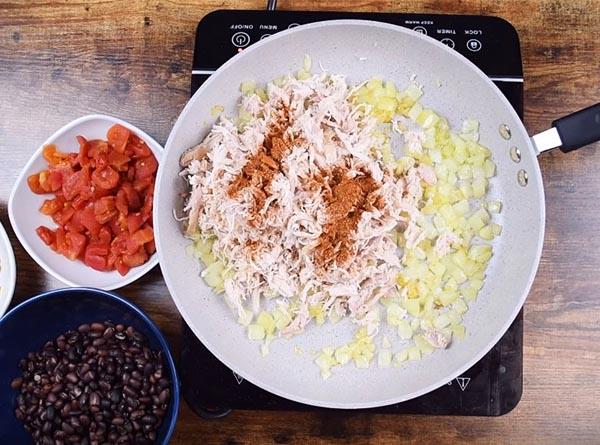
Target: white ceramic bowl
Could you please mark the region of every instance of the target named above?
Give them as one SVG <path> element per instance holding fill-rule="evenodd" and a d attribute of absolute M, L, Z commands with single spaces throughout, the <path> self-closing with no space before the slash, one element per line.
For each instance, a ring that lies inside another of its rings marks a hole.
<path fill-rule="evenodd" d="M 11 301 L 14 291 L 16 279 L 16 265 L 13 250 L 10 241 L 4 228 L 0 222 L 0 317 L 4 314 Z"/>
<path fill-rule="evenodd" d="M 59 150 L 67 152 L 79 152 L 79 146 L 76 140 L 78 134 L 90 139 L 106 139 L 107 130 L 116 123 L 120 124 L 132 131 L 146 142 L 159 162 L 162 154 L 162 147 L 146 133 L 131 124 L 114 117 L 103 115 L 89 115 L 77 119 L 64 126 L 46 140 L 32 156 L 16 181 L 9 200 L 8 210 L 11 224 L 19 240 L 30 255 L 43 269 L 59 280 L 70 286 L 86 286 L 110 290 L 119 288 L 132 282 L 144 275 L 158 263 L 158 257 L 156 253 L 143 265 L 133 268 L 123 277 L 117 271 L 105 272 L 97 271 L 87 266 L 82 261 L 72 261 L 57 253 L 44 244 L 35 231 L 38 226 L 45 225 L 52 228 L 56 226 L 50 217 L 42 214 L 38 210 L 48 195 L 40 195 L 32 193 L 27 183 L 28 176 L 47 168 L 47 164 L 42 155 L 43 147 L 48 144 L 55 144 Z"/>

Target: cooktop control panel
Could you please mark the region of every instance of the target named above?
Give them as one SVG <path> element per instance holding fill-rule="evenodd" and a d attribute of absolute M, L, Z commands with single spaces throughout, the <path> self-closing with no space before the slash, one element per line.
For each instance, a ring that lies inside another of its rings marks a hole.
<path fill-rule="evenodd" d="M 368 13 L 368 19 L 399 25 L 434 38 L 459 52 L 477 65 L 493 80 L 502 79 L 522 81 L 523 71 L 520 57 L 506 57 L 507 54 L 519 54 L 519 42 L 517 32 L 511 24 L 501 18 L 486 16 L 414 14 Z M 274 34 L 303 24 L 336 19 L 364 19 L 366 13 L 339 12 L 219 10 L 206 15 L 198 25 L 193 67 L 193 74 L 199 76 L 197 80 L 200 84 L 215 70 L 234 55 L 262 39 L 267 39 Z"/>

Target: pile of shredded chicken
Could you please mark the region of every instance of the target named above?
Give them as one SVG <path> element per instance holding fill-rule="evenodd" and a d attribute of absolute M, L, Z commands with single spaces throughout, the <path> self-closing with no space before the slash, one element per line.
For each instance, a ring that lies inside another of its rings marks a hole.
<path fill-rule="evenodd" d="M 428 166 L 412 167 L 400 178 L 376 156 L 375 121 L 362 106 L 354 104 L 350 98 L 352 91 L 342 76 L 321 74 L 302 81 L 289 76 L 280 87 L 272 83 L 267 86 L 267 102 L 255 94 L 243 96 L 241 107 L 251 118 L 241 131 L 232 121 L 222 117 L 202 142 L 182 157 L 183 172 L 192 188 L 186 207 L 188 234 L 200 233 L 215 238 L 214 249 L 225 258 L 231 273 L 224 283 L 226 301 L 242 317 L 248 307 L 258 313 L 263 298 L 277 296 L 280 307 L 288 311 L 293 320 L 281 333 L 291 335 L 301 332 L 310 321 L 309 307 L 320 303 L 325 311 L 336 311 L 338 316 L 348 316 L 358 324 L 367 325 L 376 317 L 373 312 L 379 299 L 394 291 L 400 260 L 393 234 L 395 229 L 404 230 L 408 246 L 416 244 L 422 235 L 414 221 L 419 214 L 417 205 L 422 196 L 421 181 L 435 183 L 435 174 Z"/>

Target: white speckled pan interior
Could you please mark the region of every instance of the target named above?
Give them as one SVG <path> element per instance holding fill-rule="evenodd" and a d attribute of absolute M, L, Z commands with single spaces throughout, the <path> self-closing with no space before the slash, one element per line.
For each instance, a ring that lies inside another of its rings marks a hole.
<path fill-rule="evenodd" d="M 160 262 L 169 290 L 182 316 L 205 346 L 231 369 L 258 386 L 284 397 L 308 404 L 339 408 L 365 408 L 400 402 L 428 392 L 446 383 L 473 365 L 499 340 L 519 311 L 529 290 L 539 262 L 544 230 L 544 204 L 542 183 L 535 152 L 517 115 L 502 94 L 483 73 L 459 54 L 434 40 L 397 26 L 365 21 L 342 20 L 310 24 L 277 34 L 252 46 L 226 63 L 196 92 L 179 117 L 168 140 L 159 170 L 154 210 L 155 225 Z M 491 182 L 491 195 L 501 199 L 505 205 L 498 221 L 503 225 L 503 233 L 495 243 L 495 255 L 488 270 L 488 277 L 476 303 L 472 305 L 465 322 L 468 332 L 467 339 L 453 343 L 449 349 L 432 354 L 417 362 L 409 362 L 401 368 L 378 369 L 375 363 L 369 371 L 347 366 L 336 369 L 330 379 L 322 380 L 310 353 L 328 345 L 339 345 L 351 338 L 354 327 L 346 323 L 308 328 L 304 335 L 288 340 L 274 341 L 269 356 L 261 357 L 258 343 L 250 342 L 221 297 L 214 295 L 199 276 L 200 264 L 183 252 L 188 242 L 182 235 L 180 224 L 173 217 L 173 209 L 181 210 L 185 182 L 179 177 L 179 157 L 184 150 L 202 140 L 215 120 L 209 112 L 214 104 L 224 105 L 226 113 L 233 114 L 239 97 L 239 83 L 251 79 L 261 83 L 300 68 L 305 54 L 311 55 L 314 70 L 321 66 L 332 73 L 345 74 L 352 84 L 377 76 L 393 80 L 400 87 L 406 86 L 413 73 L 426 90 L 422 102 L 448 118 L 454 127 L 468 117 L 481 121 L 481 142 L 492 150 L 499 174 Z M 510 142 L 501 138 L 497 129 L 501 123 L 508 124 L 513 133 Z M 522 160 L 518 165 L 509 159 L 511 145 L 521 148 Z M 517 184 L 518 169 L 527 170 L 530 182 L 525 188 Z M 300 355 L 293 353 L 296 344 L 305 352 Z"/>

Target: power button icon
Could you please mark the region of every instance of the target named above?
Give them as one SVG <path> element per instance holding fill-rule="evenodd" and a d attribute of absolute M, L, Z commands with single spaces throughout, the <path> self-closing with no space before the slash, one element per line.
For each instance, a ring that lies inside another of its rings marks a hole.
<path fill-rule="evenodd" d="M 232 44 L 237 47 L 240 48 L 247 47 L 250 42 L 250 37 L 247 33 L 243 32 L 238 32 L 234 34 L 233 35 L 231 39 Z"/>

